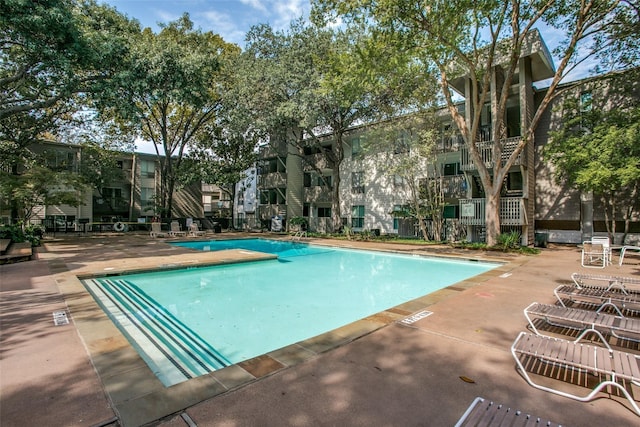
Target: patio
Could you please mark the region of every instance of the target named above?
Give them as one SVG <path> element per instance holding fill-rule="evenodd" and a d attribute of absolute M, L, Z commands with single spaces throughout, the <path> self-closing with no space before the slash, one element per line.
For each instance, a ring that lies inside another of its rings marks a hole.
<path fill-rule="evenodd" d="M 317 351 L 306 359 L 283 368 L 273 367 L 262 372 L 252 371 L 257 380 L 229 382 L 215 378 L 165 391 L 162 399 L 139 388 L 137 372 L 145 369 L 132 360 L 111 360 L 111 371 L 104 368 L 105 361 L 95 357 L 98 352 L 126 345 L 108 335 L 92 341 L 101 332 L 94 308 L 82 292 L 71 293 L 74 275 L 102 271 L 128 271 L 149 266 L 196 265 L 212 262 L 211 253 L 196 254 L 139 233 L 63 237 L 36 250 L 37 260 L 0 266 L 2 367 L 0 374 L 0 412 L 3 426 L 41 425 L 58 426 L 108 426 L 144 424 L 167 426 L 313 426 L 324 425 L 377 426 L 453 426 L 477 395 L 567 425 L 637 425 L 638 419 L 624 398 L 604 394 L 589 403 L 582 403 L 534 389 L 517 373 L 509 348 L 519 332 L 527 329 L 522 310 L 532 302 L 554 303 L 553 288 L 569 281 L 572 272 L 594 273 L 580 266 L 580 248 L 554 245 L 536 256 L 518 256 L 499 253 L 455 250 L 445 247 L 391 246 L 373 242 L 330 242 L 357 247 L 469 258 L 506 261 L 505 265 L 471 280 L 459 283 L 420 299 L 433 314 L 408 325 L 395 321 L 420 309 L 409 304 L 397 313 L 384 312 L 389 319 L 368 319 L 381 324 L 354 341 L 346 339 L 331 351 L 318 343 Z M 209 392 L 213 384 L 223 392 L 149 421 L 146 417 L 174 406 L 173 397 L 200 387 Z M 617 262 L 595 273 L 627 276 L 640 276 L 640 258 L 629 256 L 621 267 Z M 68 325 L 54 326 L 52 312 L 69 309 L 71 321 Z M 113 389 L 116 376 L 123 387 Z M 122 396 L 124 392 L 136 395 L 136 399 Z M 231 262 L 226 258 L 214 262 Z"/>

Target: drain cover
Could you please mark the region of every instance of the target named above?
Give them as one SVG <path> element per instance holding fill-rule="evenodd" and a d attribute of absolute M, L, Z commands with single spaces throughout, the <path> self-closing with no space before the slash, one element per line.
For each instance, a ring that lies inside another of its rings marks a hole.
<path fill-rule="evenodd" d="M 53 317 L 54 325 L 57 326 L 69 324 L 69 320 L 67 315 L 65 311 L 56 311 L 54 312 L 53 313 Z"/>

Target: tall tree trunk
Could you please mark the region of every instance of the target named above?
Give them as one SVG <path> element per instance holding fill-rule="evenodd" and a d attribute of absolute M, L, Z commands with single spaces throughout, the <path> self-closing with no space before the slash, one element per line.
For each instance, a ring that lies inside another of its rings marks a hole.
<path fill-rule="evenodd" d="M 339 168 L 334 167 L 332 174 L 332 210 L 331 208 L 332 218 L 333 232 L 337 232 L 342 226 L 342 222 L 340 204 L 340 185 L 341 181 Z"/>
<path fill-rule="evenodd" d="M 488 246 L 493 246 L 497 244 L 497 237 L 500 233 L 500 187 L 496 185 L 496 189 L 492 189 L 491 193 L 486 193 L 485 217 L 486 237 L 486 242 Z"/>
<path fill-rule="evenodd" d="M 341 130 L 334 133 L 334 142 L 332 149 L 333 159 L 332 178 L 333 182 L 332 197 L 332 212 L 334 232 L 341 228 L 342 224 L 340 201 L 340 170 L 342 162 L 344 158 L 344 151 L 342 134 Z"/>

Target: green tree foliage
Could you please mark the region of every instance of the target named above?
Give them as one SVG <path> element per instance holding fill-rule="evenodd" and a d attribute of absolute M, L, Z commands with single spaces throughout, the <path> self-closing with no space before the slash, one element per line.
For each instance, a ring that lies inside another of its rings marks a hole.
<path fill-rule="evenodd" d="M 73 115 L 91 95 L 103 92 L 106 83 L 122 70 L 123 60 L 127 55 L 130 35 L 140 31 L 138 24 L 125 18 L 112 8 L 97 4 L 93 1 L 55 0 L 36 1 L 16 0 L 0 0 L 0 59 L 0 162 L 2 166 L 0 173 L 0 195 L 9 201 L 12 218 L 29 219 L 36 205 L 69 204 L 77 207 L 82 201 L 80 194 L 86 189 L 83 180 L 72 171 L 51 169 L 46 159 L 32 150 L 42 140 L 53 140 L 62 125 L 73 123 Z"/>
<path fill-rule="evenodd" d="M 132 130 L 142 139 L 153 142 L 161 167 L 161 185 L 158 200 L 164 215 L 171 216 L 173 193 L 179 183 L 181 164 L 189 147 L 199 139 L 202 132 L 207 132 L 206 126 L 216 121 L 220 109 L 224 86 L 221 80 L 223 68 L 228 59 L 240 51 L 236 45 L 226 43 L 219 35 L 194 29 L 189 17 L 186 13 L 182 18 L 163 27 L 158 35 L 147 29 L 135 40 L 131 55 L 128 72 L 111 87 L 111 98 L 102 101 L 101 107 L 103 120 L 107 122 L 112 120 Z"/>
<path fill-rule="evenodd" d="M 139 30 L 137 23 L 126 19 L 112 8 L 87 0 L 47 0 L 39 1 L 17 0 L 0 0 L 0 37 L 2 41 L 0 45 L 0 121 L 17 114 L 29 114 L 37 116 L 46 110 L 68 100 L 76 94 L 100 91 L 105 81 L 121 68 L 129 46 L 128 37 Z"/>
<path fill-rule="evenodd" d="M 87 189 L 84 182 L 80 176 L 74 172 L 54 170 L 34 163 L 18 175 L 4 173 L 0 173 L 0 196 L 10 200 L 17 215 L 18 220 L 26 222 L 31 218 L 35 207 L 40 206 L 63 205 L 78 206 L 83 203 L 81 193 Z"/>
<path fill-rule="evenodd" d="M 606 0 L 481 1 L 461 0 L 447 0 L 427 2 L 416 0 L 313 0 L 314 14 L 317 20 L 325 21 L 339 17 L 347 22 L 368 23 L 373 33 L 414 61 L 425 63 L 423 68 L 438 71 L 442 91 L 452 118 L 463 136 L 472 159 L 477 168 L 487 198 L 485 217 L 488 245 L 494 245 L 500 232 L 499 206 L 501 188 L 507 174 L 527 145 L 532 143 L 536 128 L 543 113 L 553 99 L 561 92 L 559 84 L 569 72 L 598 51 L 602 55 L 616 52 L 622 41 L 614 38 L 625 36 L 630 45 L 636 44 L 634 35 L 615 30 L 622 18 L 637 22 L 638 14 L 633 2 Z M 521 140 L 510 154 L 503 156 L 507 128 L 505 121 L 509 91 L 518 76 L 521 56 L 530 46 L 536 25 L 549 25 L 563 36 L 554 52 L 559 61 L 544 96 L 536 106 L 523 106 L 532 109 L 521 124 Z M 501 69 L 495 85 L 492 113 L 492 125 L 490 139 L 493 143 L 492 159 L 501 159 L 490 168 L 482 161 L 479 148 L 482 107 L 491 100 L 492 79 L 497 66 Z M 468 98 L 467 115 L 458 110 L 452 95 L 455 89 L 453 82 L 461 76 L 467 77 L 472 96 Z"/>
<path fill-rule="evenodd" d="M 210 131 L 201 135 L 188 154 L 187 159 L 192 166 L 188 171 L 184 168 L 185 173 L 194 174 L 192 179 L 196 178 L 210 184 L 218 185 L 222 191 L 228 195 L 230 200 L 235 200 L 236 192 L 236 183 L 248 179 L 246 172 L 254 165 L 257 158 L 256 146 L 258 141 L 256 135 L 248 129 L 235 130 L 234 126 L 243 122 L 230 123 L 232 122 L 224 120 L 213 126 L 209 126 Z M 231 205 L 231 216 L 233 219 L 235 204 Z"/>
<path fill-rule="evenodd" d="M 90 188 L 96 191 L 101 198 L 105 199 L 104 189 L 109 187 L 116 183 L 120 183 L 124 176 L 122 168 L 118 166 L 118 162 L 117 157 L 113 151 L 107 150 L 96 144 L 90 143 L 84 143 L 81 148 L 81 157 L 79 173 L 84 183 Z M 110 203 L 108 207 L 112 207 Z"/>
<path fill-rule="evenodd" d="M 252 28 L 247 37 L 247 47 L 242 56 L 242 66 L 237 68 L 241 74 L 239 86 L 247 114 L 255 118 L 254 123 L 275 148 L 284 140 L 289 148 L 289 154 L 300 156 L 305 162 L 305 153 L 315 152 L 324 157 L 327 167 L 332 170 L 332 211 L 334 228 L 338 229 L 342 222 L 340 208 L 340 168 L 344 158 L 345 132 L 355 125 L 371 121 L 392 105 L 389 86 L 384 86 L 373 71 L 357 64 L 366 57 L 360 52 L 368 48 L 368 36 L 359 28 L 352 28 L 346 31 L 312 26 L 296 20 L 287 31 L 275 32 L 266 24 Z M 308 163 L 309 168 L 318 168 L 317 163 Z M 318 176 L 323 176 L 322 171 L 317 169 Z"/>
<path fill-rule="evenodd" d="M 575 98 L 571 98 L 562 105 L 562 112 L 565 119 L 563 126 L 560 130 L 551 133 L 551 142 L 545 147 L 544 156 L 555 165 L 557 179 L 562 180 L 583 191 L 592 192 L 599 197 L 604 207 L 607 230 L 612 241 L 616 231 L 616 219 L 620 210 L 625 221 L 624 236 L 628 233 L 629 222 L 639 208 L 638 193 L 640 186 L 640 105 L 636 104 L 626 108 L 619 106 L 613 109 L 594 108 L 584 111 Z"/>
<path fill-rule="evenodd" d="M 439 121 L 432 111 L 426 110 L 419 113 L 410 114 L 394 120 L 377 124 L 368 132 L 363 148 L 366 155 L 376 163 L 376 169 L 393 178 L 396 197 L 400 196 L 406 198 L 401 210 L 395 210 L 389 213 L 397 218 L 411 218 L 415 220 L 424 240 L 431 240 L 426 221 L 431 221 L 434 240 L 440 240 L 443 228 L 443 209 L 445 204 L 441 172 L 436 166 L 436 140 Z"/>

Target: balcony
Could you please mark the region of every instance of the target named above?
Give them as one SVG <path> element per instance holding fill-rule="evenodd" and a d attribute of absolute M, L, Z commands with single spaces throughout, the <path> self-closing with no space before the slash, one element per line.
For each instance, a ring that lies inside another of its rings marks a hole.
<path fill-rule="evenodd" d="M 441 137 L 437 142 L 437 151 L 440 153 L 458 152 L 464 145 L 464 139 L 460 134 L 455 136 L 447 137 Z"/>
<path fill-rule="evenodd" d="M 272 173 L 264 174 L 258 176 L 258 188 L 275 188 L 286 187 L 287 179 L 287 174 L 284 172 L 276 172 Z"/>
<path fill-rule="evenodd" d="M 487 168 L 493 168 L 495 164 L 493 157 L 493 141 L 477 142 L 479 154 L 482 161 Z M 523 138 L 519 136 L 517 137 L 508 138 L 504 140 L 501 156 L 503 165 L 515 150 L 516 147 Z M 468 147 L 464 146 L 461 150 L 461 170 L 466 171 L 478 170 L 473 161 Z M 515 165 L 521 165 L 523 160 L 523 153 L 521 153 L 516 160 Z"/>
<path fill-rule="evenodd" d="M 287 149 L 286 144 L 279 144 L 279 146 L 274 146 L 269 144 L 259 147 L 259 158 L 262 159 L 269 158 L 286 155 Z"/>
<path fill-rule="evenodd" d="M 514 198 L 504 197 L 500 199 L 500 221 L 502 226 L 519 226 L 528 224 L 526 216 L 525 203 L 525 198 Z M 482 198 L 476 199 L 463 199 L 459 201 L 460 221 L 462 225 L 485 225 L 485 211 L 486 199 Z"/>
<path fill-rule="evenodd" d="M 331 165 L 329 163 L 325 154 L 323 153 L 315 153 L 317 154 L 306 155 L 304 158 L 304 171 L 321 170 L 326 170 L 331 169 Z"/>
<path fill-rule="evenodd" d="M 322 203 L 332 203 L 332 190 L 330 187 L 322 186 L 314 186 L 312 187 L 306 187 L 304 190 L 304 198 L 305 202 Z"/>
<path fill-rule="evenodd" d="M 442 190 L 446 198 L 454 198 L 458 199 L 466 197 L 466 181 L 464 175 L 454 175 L 452 176 L 445 176 L 441 177 L 441 182 Z"/>

